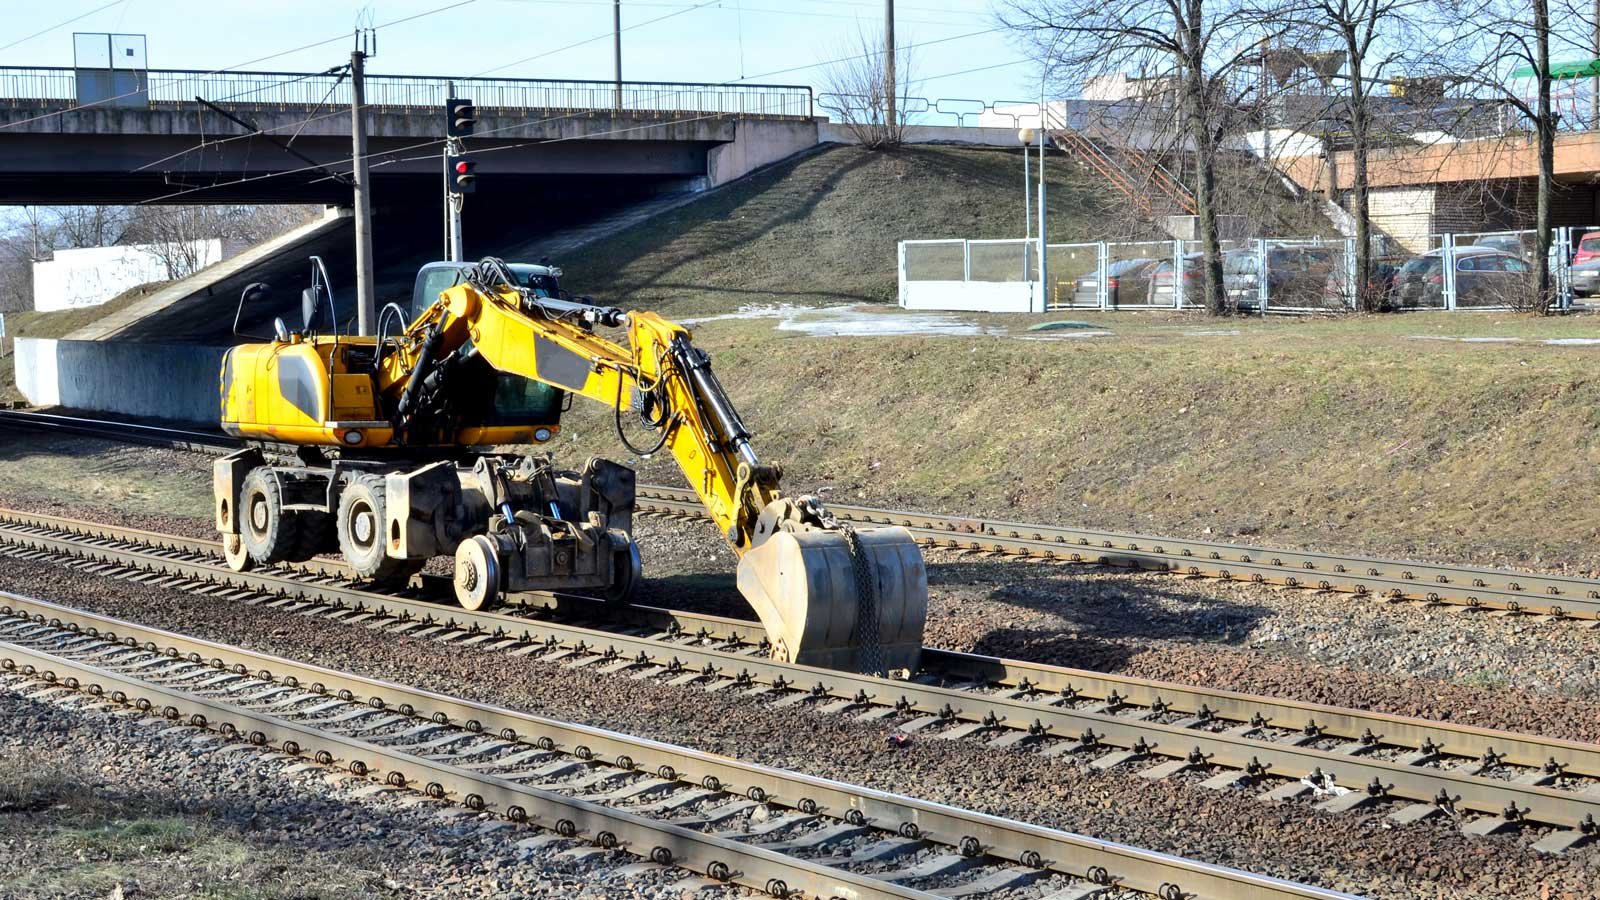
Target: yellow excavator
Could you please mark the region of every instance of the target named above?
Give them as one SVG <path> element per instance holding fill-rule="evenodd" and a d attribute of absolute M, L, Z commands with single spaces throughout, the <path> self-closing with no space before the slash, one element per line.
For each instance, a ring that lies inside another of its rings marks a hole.
<path fill-rule="evenodd" d="M 916 669 L 926 613 L 926 571 L 919 547 L 903 527 L 853 529 L 835 519 L 817 497 L 783 495 L 779 468 L 759 460 L 747 429 L 688 329 L 651 313 L 595 305 L 557 290 L 550 269 L 487 258 L 476 264 L 431 264 L 423 270 L 442 290 L 405 325 L 406 310 L 386 306 L 376 337 L 338 334 L 325 272 L 314 260 L 312 285 L 302 296 L 302 330 L 293 331 L 277 318 L 272 339 L 231 347 L 221 366 L 221 426 L 248 446 L 216 462 L 213 481 L 216 519 L 229 565 L 239 570 L 339 551 L 357 576 L 378 584 L 403 584 L 434 556 L 453 556 L 455 599 L 469 610 L 488 608 L 516 592 L 543 591 L 592 594 L 626 603 L 641 576 L 642 564 L 632 533 L 634 472 L 617 463 L 594 457 L 579 471 L 560 470 L 548 454 L 495 452 L 494 447 L 548 444 L 560 431 L 560 413 L 573 396 L 612 406 L 618 439 L 639 456 L 670 452 L 738 559 L 737 586 L 765 626 L 774 659 L 871 673 Z M 653 446 L 636 447 L 623 426 L 625 413 L 634 412 Z M 240 299 L 240 311 L 266 288 L 253 284 Z M 621 330 L 616 341 L 596 333 L 597 328 Z"/>

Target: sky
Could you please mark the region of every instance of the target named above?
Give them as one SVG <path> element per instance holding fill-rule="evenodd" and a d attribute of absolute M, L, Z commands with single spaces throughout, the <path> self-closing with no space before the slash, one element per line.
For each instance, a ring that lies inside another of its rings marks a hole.
<path fill-rule="evenodd" d="M 468 76 L 493 70 L 496 77 L 611 79 L 611 0 L 214 0 L 79 0 L 26 4 L 13 1 L 0 21 L 0 65 L 72 66 L 74 31 L 146 34 L 150 68 L 319 71 L 348 60 L 351 32 L 359 22 L 379 25 L 425 14 L 378 30 L 378 55 L 368 63 L 368 73 Z M 826 70 L 816 64 L 851 54 L 860 28 L 875 36 L 882 28 L 883 2 L 874 0 L 622 0 L 624 80 L 722 82 L 737 79 L 827 87 Z M 1037 73 L 994 21 L 988 0 L 903 0 L 896 4 L 896 45 L 913 48 L 915 94 L 932 99 L 1017 100 L 1037 93 Z M 329 38 L 332 42 L 284 53 Z"/>

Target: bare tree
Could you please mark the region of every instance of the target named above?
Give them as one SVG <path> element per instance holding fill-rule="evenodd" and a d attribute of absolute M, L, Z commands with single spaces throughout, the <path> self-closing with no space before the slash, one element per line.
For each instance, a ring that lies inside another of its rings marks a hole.
<path fill-rule="evenodd" d="M 55 249 L 86 248 L 112 246 L 123 243 L 131 221 L 130 208 L 124 206 L 89 205 L 81 206 L 56 207 L 50 211 L 55 237 Z"/>
<path fill-rule="evenodd" d="M 1438 0 L 1441 18 L 1454 34 L 1446 46 L 1456 66 L 1456 78 L 1501 108 L 1512 112 L 1532 129 L 1537 160 L 1532 289 L 1535 295 L 1527 307 L 1538 313 L 1548 313 L 1554 296 L 1551 274 L 1555 144 L 1561 118 L 1552 100 L 1553 71 L 1552 46 L 1560 52 L 1587 54 L 1595 22 L 1587 5 L 1564 0 Z M 1532 97 L 1514 89 L 1516 66 L 1532 74 Z M 1481 107 L 1467 107 L 1481 116 Z"/>
<path fill-rule="evenodd" d="M 1240 76 L 1243 68 L 1258 55 L 1257 41 L 1264 32 L 1270 37 L 1288 28 L 1229 0 L 1126 0 L 1115 4 L 1097 0 L 1003 0 L 999 20 L 1030 46 L 1055 81 L 1079 90 L 1092 79 L 1134 71 L 1145 73 L 1145 84 L 1165 84 L 1179 115 L 1183 147 L 1195 158 L 1191 187 L 1204 261 L 1204 303 L 1214 316 L 1228 313 L 1217 219 L 1216 166 L 1225 138 L 1240 118 Z"/>
<path fill-rule="evenodd" d="M 1323 84 L 1342 83 L 1342 89 L 1327 93 L 1329 103 L 1314 114 L 1348 130 L 1351 153 L 1351 192 L 1348 211 L 1355 223 L 1355 282 L 1360 309 L 1375 311 L 1382 305 L 1382 290 L 1374 290 L 1369 165 L 1374 139 L 1374 87 L 1382 84 L 1394 70 L 1417 58 L 1412 14 L 1428 0 L 1301 0 L 1288 12 L 1298 26 L 1292 34 L 1301 41 L 1329 38 L 1343 58 L 1343 77 L 1324 79 Z"/>
<path fill-rule="evenodd" d="M 823 108 L 838 115 L 845 127 L 860 145 L 869 150 L 894 149 L 903 143 L 909 115 L 907 99 L 914 88 L 914 58 L 908 47 L 898 46 L 891 72 L 882 34 L 858 28 L 856 40 L 842 44 L 836 56 L 839 60 L 825 70 L 826 92 L 818 99 Z"/>
<path fill-rule="evenodd" d="M 241 205 L 163 206 L 150 205 L 136 208 L 127 231 L 128 242 L 146 244 L 163 265 L 170 279 L 183 278 L 220 259 L 209 255 L 205 242 L 217 239 L 227 244 L 252 244 L 271 238 L 314 217 L 317 208 L 304 206 L 253 206 Z"/>

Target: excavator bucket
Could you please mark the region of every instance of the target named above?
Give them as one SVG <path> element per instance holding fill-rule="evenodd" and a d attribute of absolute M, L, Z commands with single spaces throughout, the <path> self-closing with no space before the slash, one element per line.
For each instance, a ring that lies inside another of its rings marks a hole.
<path fill-rule="evenodd" d="M 856 551 L 847 533 L 831 530 L 777 532 L 742 556 L 737 571 L 737 585 L 766 628 L 774 659 L 827 668 L 879 674 L 895 669 L 917 670 L 920 654 L 928 596 L 925 565 L 919 548 L 906 528 L 890 527 L 858 530 Z"/>

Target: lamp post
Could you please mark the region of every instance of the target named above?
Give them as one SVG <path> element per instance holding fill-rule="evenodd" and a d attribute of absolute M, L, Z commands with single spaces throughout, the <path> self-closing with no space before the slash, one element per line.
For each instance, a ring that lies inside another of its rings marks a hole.
<path fill-rule="evenodd" d="M 1018 138 L 1024 150 L 1024 191 L 1025 213 L 1025 240 L 1031 240 L 1032 234 L 1032 223 L 1031 200 L 1030 146 L 1034 140 L 1034 129 L 1024 127 L 1018 130 Z"/>
<path fill-rule="evenodd" d="M 1046 188 L 1044 174 L 1044 161 L 1046 126 L 1045 120 L 1046 110 L 1041 90 L 1041 121 L 1038 133 L 1038 149 L 1039 153 L 1037 199 L 1038 223 L 1038 264 L 1040 287 L 1040 312 L 1048 311 L 1049 299 L 1046 224 Z"/>

